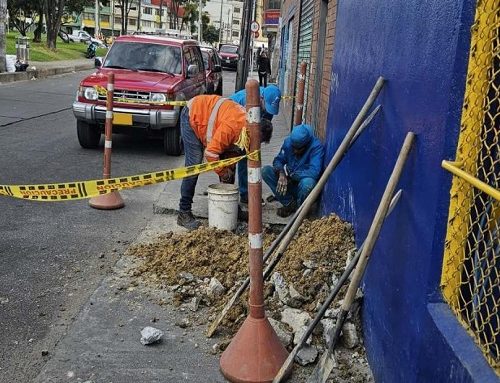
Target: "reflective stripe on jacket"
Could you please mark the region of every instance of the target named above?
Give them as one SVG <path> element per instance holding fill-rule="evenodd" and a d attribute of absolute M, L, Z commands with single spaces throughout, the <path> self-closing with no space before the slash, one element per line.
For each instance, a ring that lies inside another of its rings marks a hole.
<path fill-rule="evenodd" d="M 189 119 L 191 127 L 205 148 L 205 154 L 208 161 L 213 161 L 218 159 L 220 154 L 229 149 L 236 143 L 242 130 L 246 124 L 246 113 L 245 109 L 236 103 L 230 100 L 226 100 L 220 105 L 214 125 L 211 138 L 207 143 L 207 129 L 210 116 L 217 102 L 221 97 L 217 95 L 201 95 L 195 97 L 189 101 L 188 105 L 189 109 Z"/>

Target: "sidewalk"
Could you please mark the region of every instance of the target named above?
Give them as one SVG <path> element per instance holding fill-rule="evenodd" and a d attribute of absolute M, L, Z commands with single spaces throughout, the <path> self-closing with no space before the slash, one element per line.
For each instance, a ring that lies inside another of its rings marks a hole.
<path fill-rule="evenodd" d="M 186 330 L 176 325 L 184 316 L 182 310 L 158 303 L 171 294 L 164 290 L 152 291 L 141 285 L 136 285 L 130 277 L 135 265 L 131 257 L 122 255 L 111 273 L 93 294 L 69 329 L 69 333 L 56 346 L 54 353 L 48 355 L 49 360 L 33 383 L 138 383 L 177 383 L 183 381 L 197 383 L 216 383 L 225 381 L 219 370 L 219 354 L 213 355 L 213 346 L 221 340 L 216 336 L 209 339 L 205 337 L 206 324 L 195 325 Z M 176 224 L 176 215 L 171 213 L 176 211 L 179 199 L 180 182 L 167 182 L 154 206 L 155 215 L 134 244 L 147 242 L 168 231 L 185 231 Z M 285 125 L 283 116 L 278 115 L 273 119 L 274 133 L 270 143 L 262 147 L 263 164 L 271 163 L 289 130 Z M 202 175 L 199 180 L 194 205 L 196 216 L 207 217 L 207 196 L 202 195 L 209 184 L 218 182 L 217 177 L 211 172 Z M 164 331 L 164 337 L 160 343 L 144 347 L 140 342 L 140 331 L 148 325 Z M 278 218 L 275 211 L 277 203 L 267 204 L 264 210 L 264 221 L 270 223 L 286 223 L 287 219 Z M 270 193 L 268 186 L 263 184 L 264 197 Z M 291 382 L 298 382 L 297 377 L 292 377 Z"/>
<path fill-rule="evenodd" d="M 56 75 L 73 72 L 87 70 L 94 68 L 94 59 L 78 59 L 76 60 L 71 60 L 51 61 L 43 62 L 31 61 L 29 62 L 30 66 L 26 72 L 20 72 L 0 73 L 0 84 L 17 81 L 25 81 L 35 79 L 40 79 Z"/>

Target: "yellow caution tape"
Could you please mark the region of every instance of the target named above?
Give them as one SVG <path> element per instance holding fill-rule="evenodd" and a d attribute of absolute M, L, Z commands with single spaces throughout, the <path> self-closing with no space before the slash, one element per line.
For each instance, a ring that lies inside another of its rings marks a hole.
<path fill-rule="evenodd" d="M 247 155 L 180 168 L 124 177 L 64 183 L 25 185 L 0 185 L 0 196 L 8 196 L 16 198 L 47 202 L 50 201 L 59 201 L 76 200 L 90 198 L 109 193 L 114 191 L 128 189 L 180 179 L 223 167 L 232 165 L 245 158 L 256 159 L 260 158 L 259 150 Z"/>
<path fill-rule="evenodd" d="M 169 106 L 186 106 L 188 102 L 183 100 L 175 101 L 167 101 L 159 102 L 147 100 L 139 100 L 127 99 L 119 97 L 115 97 L 114 102 L 122 103 L 137 104 L 144 104 L 162 106 L 168 105 Z M 99 85 L 95 85 L 94 87 L 99 95 L 105 96 L 107 93 L 107 89 Z"/>
<path fill-rule="evenodd" d="M 295 98 L 297 96 L 287 95 L 282 95 L 281 98 L 282 99 L 284 100 L 291 99 Z"/>

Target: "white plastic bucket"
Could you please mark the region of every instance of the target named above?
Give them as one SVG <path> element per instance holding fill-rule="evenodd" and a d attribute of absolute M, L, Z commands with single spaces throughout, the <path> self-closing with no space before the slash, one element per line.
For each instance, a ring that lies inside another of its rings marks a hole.
<path fill-rule="evenodd" d="M 208 187 L 208 214 L 209 226 L 218 228 L 219 229 L 232 231 L 236 229 L 237 225 L 239 192 L 237 186 L 230 184 L 225 184 L 222 183 L 218 184 L 213 184 Z"/>

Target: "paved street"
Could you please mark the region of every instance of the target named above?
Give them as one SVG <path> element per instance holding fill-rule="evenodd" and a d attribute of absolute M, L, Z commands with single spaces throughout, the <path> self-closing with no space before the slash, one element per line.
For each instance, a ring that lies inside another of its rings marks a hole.
<path fill-rule="evenodd" d="M 163 184 L 122 192 L 127 207 L 118 211 L 109 212 L 90 209 L 88 201 L 40 203 L 2 197 L 0 201 L 1 212 L 0 227 L 0 381 L 4 383 L 29 382 L 36 377 L 77 316 L 80 310 L 116 261 L 120 252 L 141 232 L 153 216 L 153 202 L 159 195 Z M 2 147 L 0 154 L 0 184 L 46 183 L 100 178 L 102 174 L 102 150 L 85 150 L 79 146 L 76 135 L 75 121 L 70 108 L 79 81 L 87 73 L 82 72 L 38 81 L 22 82 L 0 85 L 0 140 Z M 161 142 L 138 137 L 116 136 L 113 142 L 112 174 L 118 176 L 176 167 L 182 164 L 183 158 L 168 157 L 163 154 Z M 234 88 L 234 72 L 225 72 L 225 94 Z M 48 350 L 48 356 L 42 356 L 42 350 Z"/>

